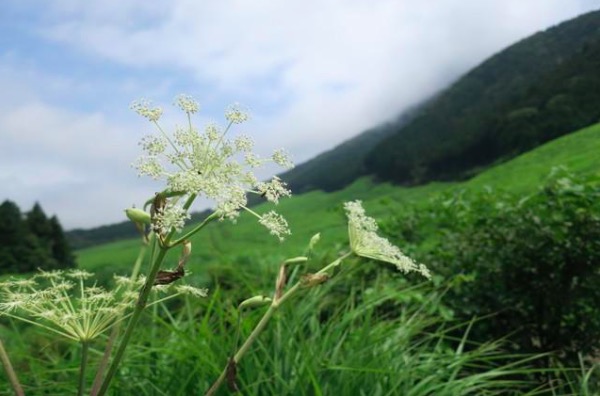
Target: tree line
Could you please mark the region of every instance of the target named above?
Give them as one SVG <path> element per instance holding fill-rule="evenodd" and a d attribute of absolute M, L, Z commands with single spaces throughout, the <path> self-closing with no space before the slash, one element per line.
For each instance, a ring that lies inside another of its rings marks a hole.
<path fill-rule="evenodd" d="M 39 203 L 35 203 L 30 212 L 22 213 L 19 207 L 12 201 L 6 200 L 0 206 L 0 274 L 33 272 L 38 269 L 47 270 L 66 268 L 72 268 L 76 266 L 75 257 L 67 241 L 57 216 L 47 217 Z"/>

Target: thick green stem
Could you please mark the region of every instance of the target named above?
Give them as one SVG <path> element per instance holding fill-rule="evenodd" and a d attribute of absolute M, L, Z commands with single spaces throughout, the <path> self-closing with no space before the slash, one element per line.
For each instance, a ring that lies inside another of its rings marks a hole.
<path fill-rule="evenodd" d="M 7 376 L 15 393 L 16 396 L 24 396 L 24 392 L 16 374 L 13 368 L 10 360 L 1 340 L 0 341 L 0 359 L 3 365 Z"/>
<path fill-rule="evenodd" d="M 88 357 L 89 341 L 82 341 L 81 346 L 81 356 L 79 376 L 78 387 L 78 396 L 83 396 L 85 388 L 85 375 Z"/>
<path fill-rule="evenodd" d="M 159 246 L 159 253 L 155 258 L 151 268 L 150 272 L 147 276 L 146 281 L 140 292 L 138 300 L 113 359 L 106 376 L 98 393 L 99 396 L 103 396 L 106 393 L 122 359 L 126 348 L 130 340 L 134 330 L 146 306 L 148 299 L 150 293 L 157 275 L 169 249 L 169 243 L 176 231 L 172 230 L 165 238 L 163 246 Z M 188 210 L 197 195 L 191 195 L 183 206 L 185 210 Z"/>
<path fill-rule="evenodd" d="M 278 299 L 275 298 L 261 319 L 243 344 L 234 355 L 233 360 L 234 364 L 237 364 L 242 358 L 264 329 L 275 312 L 283 302 L 287 300 L 299 290 L 302 286 L 302 282 L 300 280 L 289 289 Z M 208 390 L 205 394 L 205 396 L 211 396 L 215 394 L 222 384 L 226 377 L 227 373 L 227 365 L 218 378 Z M 320 274 L 326 273 L 341 263 L 342 261 L 353 253 L 347 253 L 321 269 L 316 274 Z"/>

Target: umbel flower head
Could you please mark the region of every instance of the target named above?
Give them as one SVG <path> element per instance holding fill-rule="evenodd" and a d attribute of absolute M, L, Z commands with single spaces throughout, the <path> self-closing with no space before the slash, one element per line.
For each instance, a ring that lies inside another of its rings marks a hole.
<path fill-rule="evenodd" d="M 422 264 L 417 264 L 402 252 L 399 248 L 392 244 L 386 239 L 377 234 L 378 227 L 376 221 L 372 218 L 367 216 L 360 200 L 350 202 L 346 202 L 344 206 L 348 220 L 348 227 L 350 246 L 352 251 L 358 256 L 368 258 L 393 264 L 401 271 L 405 273 L 412 272 L 417 272 L 427 278 L 431 277 L 429 270 Z"/>
<path fill-rule="evenodd" d="M 0 283 L 0 317 L 5 316 L 24 321 L 78 342 L 84 342 L 92 340 L 120 321 L 128 317 L 127 312 L 137 301 L 139 288 L 144 282 L 143 278 L 133 281 L 127 278 L 118 277 L 115 289 L 109 290 L 93 285 L 87 287 L 84 282 L 93 276 L 90 272 L 80 270 L 41 272 L 29 279 L 10 280 Z M 169 299 L 181 294 L 190 294 L 196 296 L 206 296 L 206 291 L 181 285 L 168 289 L 176 292 L 168 296 L 156 300 L 152 304 Z"/>
<path fill-rule="evenodd" d="M 189 96 L 181 95 L 176 98 L 175 103 L 187 116 L 187 125 L 177 127 L 172 135 L 167 133 L 159 123 L 162 112 L 161 108 L 153 107 L 146 101 L 137 101 L 132 104 L 132 109 L 155 124 L 158 134 L 144 137 L 140 144 L 145 154 L 134 164 L 140 175 L 150 176 L 156 180 L 163 180 L 166 184 L 166 192 L 179 194 L 179 196 L 197 196 L 212 200 L 215 204 L 215 210 L 220 217 L 235 220 L 241 210 L 247 210 L 247 193 L 256 194 L 275 204 L 282 198 L 291 194 L 285 183 L 276 177 L 267 182 L 260 182 L 255 175 L 253 170 L 270 162 L 274 163 L 284 168 L 294 167 L 285 151 L 277 150 L 269 157 L 262 157 L 252 152 L 253 142 L 249 137 L 241 135 L 231 139 L 228 135 L 231 128 L 248 120 L 248 114 L 241 106 L 235 105 L 227 109 L 224 117 L 226 121 L 224 127 L 211 122 L 200 129 L 193 125 L 191 116 L 199 110 L 198 104 Z M 172 205 L 164 209 L 160 226 L 162 233 L 171 228 L 180 230 L 187 215 L 181 211 L 181 206 Z M 286 222 L 272 211 L 266 217 L 249 210 L 273 234 L 281 239 L 290 232 Z"/>

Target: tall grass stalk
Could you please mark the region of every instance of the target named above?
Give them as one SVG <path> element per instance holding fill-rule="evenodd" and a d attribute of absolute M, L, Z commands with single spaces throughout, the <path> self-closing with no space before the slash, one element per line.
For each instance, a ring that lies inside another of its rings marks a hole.
<path fill-rule="evenodd" d="M 9 357 L 5 349 L 2 341 L 0 339 L 0 360 L 5 370 L 7 376 L 16 396 L 24 396 L 23 389 L 18 379 L 16 372 L 15 372 Z"/>

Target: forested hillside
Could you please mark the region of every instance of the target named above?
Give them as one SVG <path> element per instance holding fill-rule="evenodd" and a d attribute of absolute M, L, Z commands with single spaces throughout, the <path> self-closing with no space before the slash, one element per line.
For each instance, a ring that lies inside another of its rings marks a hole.
<path fill-rule="evenodd" d="M 458 179 L 472 175 L 484 166 L 512 157 L 552 139 L 596 122 L 600 120 L 600 11 L 589 13 L 527 38 L 499 53 L 468 73 L 427 105 L 421 108 L 420 114 L 411 122 L 380 142 L 369 154 L 366 161 L 367 171 L 387 180 L 409 184 L 429 181 Z"/>

